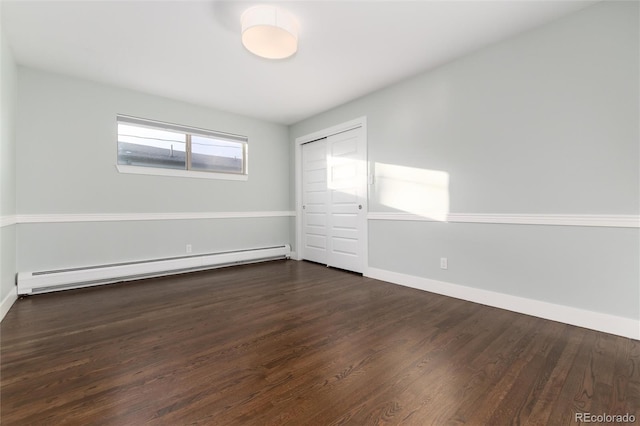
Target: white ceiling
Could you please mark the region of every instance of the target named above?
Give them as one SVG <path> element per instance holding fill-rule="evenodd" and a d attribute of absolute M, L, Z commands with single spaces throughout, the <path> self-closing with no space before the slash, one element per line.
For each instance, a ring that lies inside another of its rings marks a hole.
<path fill-rule="evenodd" d="M 62 1 L 2 0 L 2 28 L 19 64 L 66 74 L 285 124 L 290 124 L 451 60 L 583 8 L 594 1 L 446 1 L 304 1 L 268 2 L 286 8 L 298 18 L 301 27 L 298 53 L 287 60 L 271 61 L 255 57 L 243 48 L 240 39 L 240 14 L 258 1 Z"/>

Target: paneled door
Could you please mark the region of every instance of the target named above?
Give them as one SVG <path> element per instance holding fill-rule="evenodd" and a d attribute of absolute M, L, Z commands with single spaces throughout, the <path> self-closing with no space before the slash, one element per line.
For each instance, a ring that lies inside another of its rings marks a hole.
<path fill-rule="evenodd" d="M 305 259 L 325 264 L 328 262 L 327 250 L 328 238 L 327 224 L 328 220 L 327 191 L 327 138 L 302 145 L 302 172 L 303 226 L 303 250 Z"/>
<path fill-rule="evenodd" d="M 364 272 L 365 240 L 362 235 L 366 230 L 367 170 L 366 159 L 366 143 L 359 128 L 332 135 L 324 139 L 302 145 L 303 185 L 303 258 L 339 268 L 357 272 Z"/>

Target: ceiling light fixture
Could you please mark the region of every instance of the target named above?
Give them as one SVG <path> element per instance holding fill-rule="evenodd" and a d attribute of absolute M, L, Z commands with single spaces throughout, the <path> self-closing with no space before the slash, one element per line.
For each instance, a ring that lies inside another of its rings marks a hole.
<path fill-rule="evenodd" d="M 243 13 L 241 18 L 242 26 L 242 43 L 249 51 L 258 56 L 269 59 L 282 59 L 290 57 L 297 51 L 298 35 L 298 24 L 295 18 L 287 12 L 273 6 L 262 5 L 249 8 Z"/>

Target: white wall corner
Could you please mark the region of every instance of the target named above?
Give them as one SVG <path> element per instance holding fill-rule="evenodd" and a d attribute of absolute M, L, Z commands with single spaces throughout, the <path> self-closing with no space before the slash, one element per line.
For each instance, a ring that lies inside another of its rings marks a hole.
<path fill-rule="evenodd" d="M 0 228 L 7 226 L 11 226 L 16 224 L 17 222 L 17 216 L 15 215 L 9 215 L 7 216 L 0 216 Z"/>
<path fill-rule="evenodd" d="M 17 290 L 15 285 L 6 297 L 4 298 L 0 304 L 0 321 L 2 321 L 10 309 L 17 299 Z"/>
<path fill-rule="evenodd" d="M 364 275 L 368 277 L 400 285 L 498 308 L 546 319 L 630 338 L 640 340 L 640 319 L 634 319 L 607 314 L 531 299 L 445 282 L 369 267 Z"/>

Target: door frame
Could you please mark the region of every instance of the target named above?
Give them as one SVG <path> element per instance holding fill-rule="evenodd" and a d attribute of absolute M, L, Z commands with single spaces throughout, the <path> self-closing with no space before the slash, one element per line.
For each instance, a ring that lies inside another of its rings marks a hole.
<path fill-rule="evenodd" d="M 368 269 L 368 222 L 367 218 L 368 210 L 370 173 L 368 159 L 367 118 L 363 116 L 352 120 L 299 137 L 295 139 L 295 242 L 296 250 L 293 258 L 297 260 L 303 260 L 303 223 L 302 216 L 303 212 L 302 207 L 302 145 L 323 138 L 346 131 L 358 128 L 360 129 L 360 137 L 364 138 L 365 152 L 365 161 L 367 162 L 366 193 L 363 201 L 364 213 L 361 224 L 363 232 L 362 239 L 363 255 L 363 273 Z"/>

